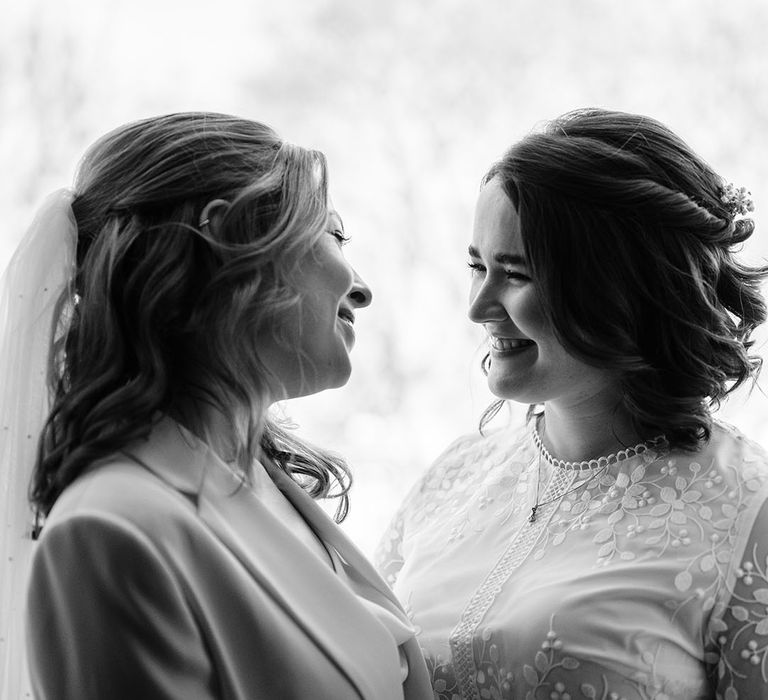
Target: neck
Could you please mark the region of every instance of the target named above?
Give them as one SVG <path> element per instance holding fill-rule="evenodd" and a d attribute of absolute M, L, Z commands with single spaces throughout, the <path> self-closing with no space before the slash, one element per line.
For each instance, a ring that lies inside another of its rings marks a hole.
<path fill-rule="evenodd" d="M 236 428 L 228 418 L 216 407 L 208 403 L 199 402 L 194 404 L 186 404 L 181 410 L 177 409 L 172 416 L 199 438 L 205 442 L 219 457 L 223 462 L 230 463 L 235 462 L 240 442 Z"/>
<path fill-rule="evenodd" d="M 545 404 L 544 418 L 539 427 L 544 445 L 555 458 L 573 462 L 578 462 L 597 458 L 640 443 L 646 436 L 641 435 L 634 429 L 628 412 L 622 408 L 619 399 L 615 398 L 573 406 L 564 406 L 551 402 Z"/>

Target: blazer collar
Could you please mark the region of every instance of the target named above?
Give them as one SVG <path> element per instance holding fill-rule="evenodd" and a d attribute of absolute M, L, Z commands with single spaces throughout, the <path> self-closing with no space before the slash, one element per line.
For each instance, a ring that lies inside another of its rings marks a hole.
<path fill-rule="evenodd" d="M 292 534 L 288 528 L 262 504 L 256 494 L 233 473 L 207 445 L 173 420 L 163 419 L 155 428 L 147 441 L 135 445 L 125 453 L 196 504 L 198 515 L 295 623 L 321 648 L 362 696 L 386 700 L 402 697 L 401 687 L 393 687 L 392 680 L 399 677 L 399 658 L 390 631 L 371 623 L 370 614 L 354 594 L 381 605 L 394 614 L 408 628 L 409 624 L 396 598 L 367 560 L 318 505 L 289 477 L 277 468 L 266 468 L 274 482 L 325 544 L 338 553 L 343 561 L 343 571 L 334 572 Z M 374 654 L 378 662 L 372 666 L 369 660 Z"/>
<path fill-rule="evenodd" d="M 345 564 L 344 571 L 349 583 L 353 585 L 357 593 L 393 612 L 410 626 L 397 598 L 389 587 L 367 558 L 343 531 L 318 505 L 304 490 L 283 471 L 271 465 L 264 466 L 276 485 L 302 516 L 323 542 L 332 547 L 342 558 Z"/>

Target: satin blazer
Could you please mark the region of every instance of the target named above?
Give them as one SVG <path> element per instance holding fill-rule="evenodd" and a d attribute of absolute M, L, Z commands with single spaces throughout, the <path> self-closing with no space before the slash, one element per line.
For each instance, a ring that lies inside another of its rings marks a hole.
<path fill-rule="evenodd" d="M 274 482 L 329 551 L 333 567 L 311 552 L 205 444 L 173 421 L 165 420 L 142 442 L 88 472 L 66 489 L 51 512 L 34 555 L 27 606 L 27 641 L 33 692 L 39 700 L 201 699 L 250 700 L 269 698 L 328 700 L 421 700 L 433 697 L 430 683 L 414 633 L 396 598 L 363 555 L 327 515 L 294 481 L 277 469 L 268 470 Z"/>

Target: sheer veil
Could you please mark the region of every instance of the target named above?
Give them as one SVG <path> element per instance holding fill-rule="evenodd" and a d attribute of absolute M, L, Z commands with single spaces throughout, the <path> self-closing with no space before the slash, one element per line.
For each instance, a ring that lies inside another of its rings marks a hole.
<path fill-rule="evenodd" d="M 73 193 L 66 188 L 52 193 L 43 204 L 0 280 L 0 522 L 2 526 L 0 533 L 0 698 L 31 698 L 27 668 L 23 629 L 23 619 L 28 571 L 34 544 L 32 539 L 33 515 L 27 498 L 30 479 L 35 459 L 39 434 L 48 411 L 47 369 L 54 311 L 61 293 L 71 282 L 75 264 L 77 230 L 71 207 Z"/>

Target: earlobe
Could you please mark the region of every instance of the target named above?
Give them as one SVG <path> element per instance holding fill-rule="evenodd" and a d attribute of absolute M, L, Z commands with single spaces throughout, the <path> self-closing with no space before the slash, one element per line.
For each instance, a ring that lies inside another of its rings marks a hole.
<path fill-rule="evenodd" d="M 230 205 L 226 200 L 220 199 L 214 199 L 206 204 L 201 213 L 199 221 L 199 228 L 210 227 L 212 224 L 214 229 L 224 214 Z"/>

